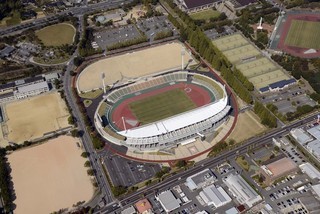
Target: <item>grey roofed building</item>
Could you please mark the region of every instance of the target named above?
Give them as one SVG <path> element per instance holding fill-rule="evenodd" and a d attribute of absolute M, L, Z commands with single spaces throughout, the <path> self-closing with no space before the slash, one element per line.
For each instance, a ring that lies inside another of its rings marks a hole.
<path fill-rule="evenodd" d="M 133 214 L 137 213 L 134 207 L 132 206 L 131 206 L 127 208 L 122 211 L 121 214 Z"/>
<path fill-rule="evenodd" d="M 10 56 L 10 55 L 15 49 L 15 48 L 11 46 L 7 46 L 1 50 L 0 51 L 0 58 L 2 58 Z"/>
<path fill-rule="evenodd" d="M 25 98 L 31 96 L 37 95 L 41 93 L 49 91 L 49 87 L 47 82 L 40 82 L 36 83 L 28 85 L 23 85 L 18 87 L 14 94 L 16 98 L 16 99 L 20 99 Z"/>
<path fill-rule="evenodd" d="M 225 211 L 225 214 L 237 214 L 240 212 L 234 207 L 231 208 Z"/>
<path fill-rule="evenodd" d="M 231 202 L 232 200 L 222 187 L 218 187 L 218 188 L 213 185 L 212 185 L 203 189 L 199 194 L 204 201 L 208 206 L 214 205 L 217 208 L 222 206 L 226 204 Z"/>
<path fill-rule="evenodd" d="M 309 151 L 316 157 L 317 157 L 319 161 L 320 159 L 320 142 L 317 138 L 317 140 L 315 140 L 307 144 L 307 146 L 306 146 Z"/>
<path fill-rule="evenodd" d="M 318 125 L 316 126 L 315 126 L 307 130 L 307 132 L 313 136 L 315 138 L 319 140 L 320 140 L 320 126 Z"/>
<path fill-rule="evenodd" d="M 290 132 L 291 135 L 299 144 L 304 145 L 308 142 L 312 141 L 312 137 L 307 134 L 304 130 L 300 128 L 295 128 L 297 129 L 292 129 Z"/>
<path fill-rule="evenodd" d="M 303 173 L 307 174 L 311 179 L 315 179 L 316 178 L 320 179 L 320 173 L 318 169 L 314 167 L 311 163 L 307 162 L 308 163 L 304 163 L 300 165 L 299 166 L 299 167 Z"/>
<path fill-rule="evenodd" d="M 229 174 L 224 180 L 225 183 L 228 187 L 230 191 L 236 198 L 241 204 L 245 204 L 250 208 L 256 203 L 262 200 L 261 196 L 257 194 L 257 192 L 238 174 Z"/>
<path fill-rule="evenodd" d="M 312 196 L 308 196 L 304 197 L 300 197 L 299 200 L 301 203 L 310 214 L 316 214 L 320 213 L 320 205 L 319 201 Z"/>
<path fill-rule="evenodd" d="M 13 82 L 12 82 L 5 84 L 1 84 L 0 87 L 0 91 L 5 91 L 11 89 L 15 87 L 15 83 Z"/>
<path fill-rule="evenodd" d="M 57 73 L 48 73 L 50 74 L 45 74 L 42 76 L 46 79 L 45 80 L 50 82 L 56 79 L 59 79 L 59 74 Z"/>
<path fill-rule="evenodd" d="M 216 177 L 213 172 L 209 169 L 206 169 L 202 171 L 195 174 L 191 176 L 186 179 L 186 184 L 190 190 L 194 190 L 199 189 L 205 186 L 207 186 L 213 183 L 216 179 Z"/>
<path fill-rule="evenodd" d="M 170 189 L 159 194 L 156 198 L 160 203 L 166 212 L 169 212 L 174 210 L 180 207 L 180 205 L 181 201 L 174 196 Z"/>

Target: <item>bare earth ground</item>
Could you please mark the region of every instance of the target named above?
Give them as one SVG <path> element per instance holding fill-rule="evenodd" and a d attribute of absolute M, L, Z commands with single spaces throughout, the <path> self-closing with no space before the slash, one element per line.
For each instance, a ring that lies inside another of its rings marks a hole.
<path fill-rule="evenodd" d="M 102 88 L 101 73 L 105 73 L 105 81 L 106 85 L 112 84 L 122 79 L 122 77 L 126 78 L 135 78 L 169 70 L 177 69 L 181 67 L 181 51 L 184 46 L 180 43 L 172 43 L 150 48 L 135 52 L 108 58 L 98 61 L 90 65 L 83 70 L 78 78 L 77 83 L 78 90 L 85 92 L 93 89 Z M 185 64 L 192 59 L 191 55 L 186 52 L 184 59 Z"/>
<path fill-rule="evenodd" d="M 229 139 L 233 139 L 237 142 L 241 142 L 254 136 L 266 130 L 266 127 L 262 125 L 259 121 L 259 118 L 250 110 L 251 111 L 246 110 L 248 111 L 243 112 L 238 115 L 238 120 L 236 125 L 233 131 L 229 137 L 227 138 Z"/>
<path fill-rule="evenodd" d="M 45 133 L 51 132 L 59 129 L 64 128 L 69 126 L 68 121 L 69 113 L 66 106 L 65 102 L 61 99 L 59 94 L 57 92 L 53 93 L 45 94 L 26 99 L 17 101 L 10 103 L 5 106 L 6 118 L 9 121 L 6 121 L 8 135 L 7 137 L 9 141 L 17 143 L 22 143 L 27 140 L 35 139 L 41 137 Z"/>
<path fill-rule="evenodd" d="M 12 170 L 11 174 L 16 198 L 14 202 L 16 205 L 15 213 L 31 214 L 40 213 L 51 213 L 62 208 L 72 208 L 72 205 L 80 201 L 86 201 L 90 200 L 93 194 L 93 187 L 89 177 L 84 166 L 86 159 L 81 157 L 82 150 L 77 147 L 76 143 L 78 139 L 67 136 L 60 136 L 41 145 L 14 152 L 7 157 Z"/>

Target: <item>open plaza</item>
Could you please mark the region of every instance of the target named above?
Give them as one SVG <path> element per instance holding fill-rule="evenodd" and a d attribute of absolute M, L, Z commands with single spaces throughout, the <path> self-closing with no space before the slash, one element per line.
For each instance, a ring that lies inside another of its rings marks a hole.
<path fill-rule="evenodd" d="M 16 143 L 21 143 L 39 138 L 48 133 L 61 129 L 69 127 L 68 121 L 69 113 L 67 107 L 65 103 L 57 92 L 54 92 L 33 97 L 8 103 L 3 108 L 5 115 L 5 122 L 2 126 L 3 136 L 5 138 L 0 141 L 8 141 Z"/>
<path fill-rule="evenodd" d="M 16 198 L 14 202 L 16 206 L 15 213 L 19 214 L 52 213 L 61 209 L 72 209 L 73 205 L 79 202 L 88 202 L 93 195 L 94 189 L 90 178 L 87 174 L 84 164 L 87 159 L 81 157 L 82 150 L 77 145 L 78 139 L 67 136 L 60 136 L 43 144 L 14 152 L 7 157 L 10 164 L 13 187 Z"/>
<path fill-rule="evenodd" d="M 105 85 L 111 85 L 120 81 L 121 82 L 126 81 L 126 79 L 136 79 L 142 76 L 146 76 L 162 72 L 181 68 L 181 52 L 184 48 L 183 44 L 176 42 L 174 42 L 134 52 L 106 58 L 93 63 L 85 68 L 80 74 L 77 80 L 77 88 L 79 93 L 89 91 L 103 87 L 101 77 L 103 72 L 105 76 Z M 196 63 L 188 52 L 185 50 L 184 60 L 186 65 L 190 61 L 192 62 L 188 65 L 191 65 Z"/>

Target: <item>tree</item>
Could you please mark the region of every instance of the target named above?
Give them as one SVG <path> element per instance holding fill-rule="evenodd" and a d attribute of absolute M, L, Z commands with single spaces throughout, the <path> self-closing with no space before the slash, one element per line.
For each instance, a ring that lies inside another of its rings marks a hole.
<path fill-rule="evenodd" d="M 176 167 L 181 168 L 186 166 L 187 165 L 187 161 L 185 160 L 181 160 L 177 161 L 177 163 L 175 165 Z"/>
<path fill-rule="evenodd" d="M 88 175 L 93 176 L 94 174 L 94 170 L 92 169 L 88 169 L 87 172 Z"/>
<path fill-rule="evenodd" d="M 85 167 L 90 167 L 91 165 L 90 161 L 88 159 L 84 164 Z"/>
<path fill-rule="evenodd" d="M 84 152 L 80 155 L 84 158 L 86 158 L 90 155 L 89 154 L 88 152 Z"/>
<path fill-rule="evenodd" d="M 113 193 L 115 197 L 119 196 L 127 192 L 127 189 L 124 187 L 120 185 L 119 186 L 111 187 L 112 193 Z"/>
<path fill-rule="evenodd" d="M 78 129 L 73 129 L 71 132 L 72 137 L 79 137 L 79 133 Z"/>
<path fill-rule="evenodd" d="M 70 70 L 70 74 L 71 76 L 75 76 L 77 74 L 72 70 Z"/>
<path fill-rule="evenodd" d="M 75 57 L 73 61 L 74 65 L 76 66 L 80 66 L 84 60 L 82 57 Z"/>

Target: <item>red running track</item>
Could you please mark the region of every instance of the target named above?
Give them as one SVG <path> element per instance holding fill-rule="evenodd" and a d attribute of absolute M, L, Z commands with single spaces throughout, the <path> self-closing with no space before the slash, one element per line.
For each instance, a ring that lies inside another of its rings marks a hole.
<path fill-rule="evenodd" d="M 135 101 L 144 99 L 145 98 L 153 96 L 178 88 L 184 91 L 191 99 L 196 105 L 198 107 L 200 107 L 210 103 L 211 101 L 211 97 L 209 92 L 204 88 L 198 85 L 190 83 L 180 83 L 169 86 L 163 87 L 164 88 L 154 90 L 125 100 L 116 107 L 112 112 L 111 118 L 113 123 L 113 126 L 115 126 L 120 130 L 125 130 L 124 125 L 123 127 L 122 117 L 127 118 L 125 119 L 137 120 L 137 119 L 133 114 L 129 107 L 129 104 Z M 127 123 L 126 124 L 126 128 L 129 129 L 135 127 Z M 185 89 L 190 87 L 191 91 L 186 92 Z M 156 110 L 155 113 L 156 115 Z"/>
<path fill-rule="evenodd" d="M 315 58 L 320 56 L 320 52 L 318 49 L 316 53 L 304 54 L 305 51 L 309 50 L 309 48 L 303 48 L 291 46 L 285 44 L 285 40 L 287 36 L 291 26 L 292 20 L 299 20 L 310 21 L 319 22 L 320 20 L 320 14 L 288 14 L 285 22 L 282 27 L 283 28 L 279 41 L 277 48 L 284 51 L 285 52 L 290 54 L 296 56 L 303 58 Z"/>

